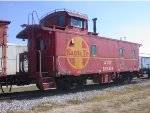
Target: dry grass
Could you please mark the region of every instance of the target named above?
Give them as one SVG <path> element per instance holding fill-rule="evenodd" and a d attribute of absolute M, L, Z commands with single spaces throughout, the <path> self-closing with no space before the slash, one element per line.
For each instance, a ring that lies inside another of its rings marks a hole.
<path fill-rule="evenodd" d="M 67 102 L 67 103 L 72 105 L 73 104 L 79 104 L 83 102 L 79 100 L 70 100 L 68 101 Z"/>
<path fill-rule="evenodd" d="M 67 105 L 46 105 L 38 106 L 38 109 L 34 109 L 30 112 L 36 113 L 34 112 L 46 113 L 50 113 L 48 112 L 55 113 L 95 113 L 150 113 L 150 85 L 146 85 L 148 86 L 138 86 L 129 88 L 125 88 L 119 91 L 109 91 L 108 93 L 100 95 L 95 96 L 95 97 L 82 101 L 76 100 L 69 100 Z"/>
<path fill-rule="evenodd" d="M 77 100 L 71 100 L 67 101 L 67 104 L 62 105 L 45 103 L 36 107 L 29 111 L 17 112 L 7 112 L 10 113 L 52 113 L 150 113 L 150 83 L 149 85 L 141 86 L 139 85 L 138 87 L 137 85 L 129 88 L 125 88 L 117 91 L 109 91 L 106 93 L 92 97 L 83 101 Z M 29 86 L 31 87 L 27 87 L 15 88 L 14 87 L 13 92 L 26 91 L 36 90 L 38 89 L 34 86 Z"/>
<path fill-rule="evenodd" d="M 31 86 L 20 86 L 16 87 L 15 85 L 15 89 L 13 86 L 11 91 L 12 93 L 15 92 L 20 92 L 29 91 L 33 91 L 38 90 L 36 86 L 35 85 Z M 8 88 L 5 86 L 3 86 L 3 89 L 5 93 L 8 93 L 9 91 L 9 86 Z M 2 94 L 1 88 L 0 90 L 0 94 Z"/>

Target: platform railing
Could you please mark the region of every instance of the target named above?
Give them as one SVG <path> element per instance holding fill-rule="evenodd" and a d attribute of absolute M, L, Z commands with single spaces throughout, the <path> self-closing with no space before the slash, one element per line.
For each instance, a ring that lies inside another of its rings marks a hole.
<path fill-rule="evenodd" d="M 61 11 L 65 11 L 78 14 L 83 16 L 87 16 L 87 15 L 82 13 L 70 10 L 63 8 L 59 9 L 57 9 L 47 13 L 40 18 L 40 20 L 41 20 L 46 17 L 46 16 L 55 12 Z"/>
<path fill-rule="evenodd" d="M 16 74 L 18 72 L 17 70 L 18 64 L 18 63 L 19 59 L 18 61 L 19 57 L 18 58 L 19 54 L 20 53 L 16 54 Z"/>

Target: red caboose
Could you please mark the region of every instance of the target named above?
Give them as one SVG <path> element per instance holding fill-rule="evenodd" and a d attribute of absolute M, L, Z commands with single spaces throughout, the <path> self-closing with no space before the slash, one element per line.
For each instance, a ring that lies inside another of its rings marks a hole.
<path fill-rule="evenodd" d="M 129 81 L 132 79 L 133 75 L 137 73 L 139 69 L 138 58 L 139 60 L 139 44 L 135 43 L 98 36 L 98 33 L 96 33 L 96 19 L 93 19 L 94 23 L 94 32 L 88 32 L 88 17 L 85 15 L 65 10 L 60 11 L 55 11 L 45 16 L 41 19 L 39 24 L 24 25 L 26 28 L 20 32 L 17 36 L 17 38 L 28 39 L 28 53 L 20 55 L 24 58 L 25 57 L 28 62 L 28 71 L 21 71 L 25 69 L 23 65 L 24 63 L 24 59 L 21 60 L 21 66 L 20 73 L 26 75 L 29 80 L 35 81 L 40 89 L 55 88 L 53 87 L 64 88 L 70 88 L 80 86 L 84 84 L 87 79 L 92 79 L 96 82 L 101 83 L 108 83 L 112 81 Z"/>
<path fill-rule="evenodd" d="M 1 88 L 1 84 L 6 81 L 6 76 L 7 74 L 6 69 L 7 69 L 6 65 L 6 61 L 7 55 L 6 57 L 7 43 L 7 32 L 8 26 L 10 23 L 10 21 L 2 20 L 0 20 L 0 90 Z"/>
<path fill-rule="evenodd" d="M 6 55 L 7 41 L 7 34 L 8 24 L 10 24 L 10 21 L 2 20 L 0 20 L 0 63 L 1 61 L 0 68 L 0 77 L 3 77 L 7 75 L 6 72 Z"/>

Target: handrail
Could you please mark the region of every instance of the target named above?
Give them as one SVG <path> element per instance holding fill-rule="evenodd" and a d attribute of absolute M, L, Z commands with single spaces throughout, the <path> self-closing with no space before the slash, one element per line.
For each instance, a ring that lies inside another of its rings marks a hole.
<path fill-rule="evenodd" d="M 30 23 L 30 16 L 32 16 L 32 25 L 35 24 L 35 20 L 34 15 L 35 14 L 39 23 L 40 20 L 36 11 L 32 11 L 34 12 L 28 14 L 28 26 Z"/>
<path fill-rule="evenodd" d="M 30 23 L 30 16 L 32 16 L 32 13 L 29 13 L 28 16 L 28 26 Z M 33 25 L 33 22 L 32 23 Z"/>
<path fill-rule="evenodd" d="M 35 23 L 34 15 L 35 13 L 38 20 L 39 23 L 40 20 L 36 11 L 33 11 L 32 14 L 32 18 L 34 22 L 35 25 Z"/>
<path fill-rule="evenodd" d="M 63 8 L 59 8 L 61 9 L 57 9 L 47 13 L 40 18 L 40 20 L 41 20 L 48 15 L 54 13 L 54 12 L 63 11 L 68 11 L 69 12 L 78 14 L 84 16 L 88 16 L 86 14 L 82 14 L 82 13 L 70 10 Z"/>
<path fill-rule="evenodd" d="M 39 54 L 39 61 L 40 65 L 39 63 L 39 68 L 40 76 L 42 76 L 41 67 L 41 51 L 39 50 L 37 50 Z"/>
<path fill-rule="evenodd" d="M 20 53 L 16 54 L 16 73 L 17 71 L 17 65 L 18 67 L 17 62 L 17 58 L 19 57 L 17 57 L 19 54 Z"/>

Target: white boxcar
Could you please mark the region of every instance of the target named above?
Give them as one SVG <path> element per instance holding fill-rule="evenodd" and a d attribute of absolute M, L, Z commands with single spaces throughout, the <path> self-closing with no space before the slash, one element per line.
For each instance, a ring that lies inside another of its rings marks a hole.
<path fill-rule="evenodd" d="M 27 45 L 25 44 L 19 44 L 11 43 L 7 43 L 8 48 L 7 49 L 7 61 L 6 59 L 7 70 L 6 68 L 7 75 L 15 74 L 17 70 L 18 72 L 19 70 L 19 53 L 26 51 L 27 51 Z M 0 46 L 0 59 L 2 55 L 2 49 Z M 2 66 L 1 64 L 0 67 L 0 71 L 2 67 Z"/>
<path fill-rule="evenodd" d="M 150 57 L 144 56 L 140 56 L 139 63 L 139 65 L 140 69 L 144 69 L 149 70 L 150 68 Z"/>

